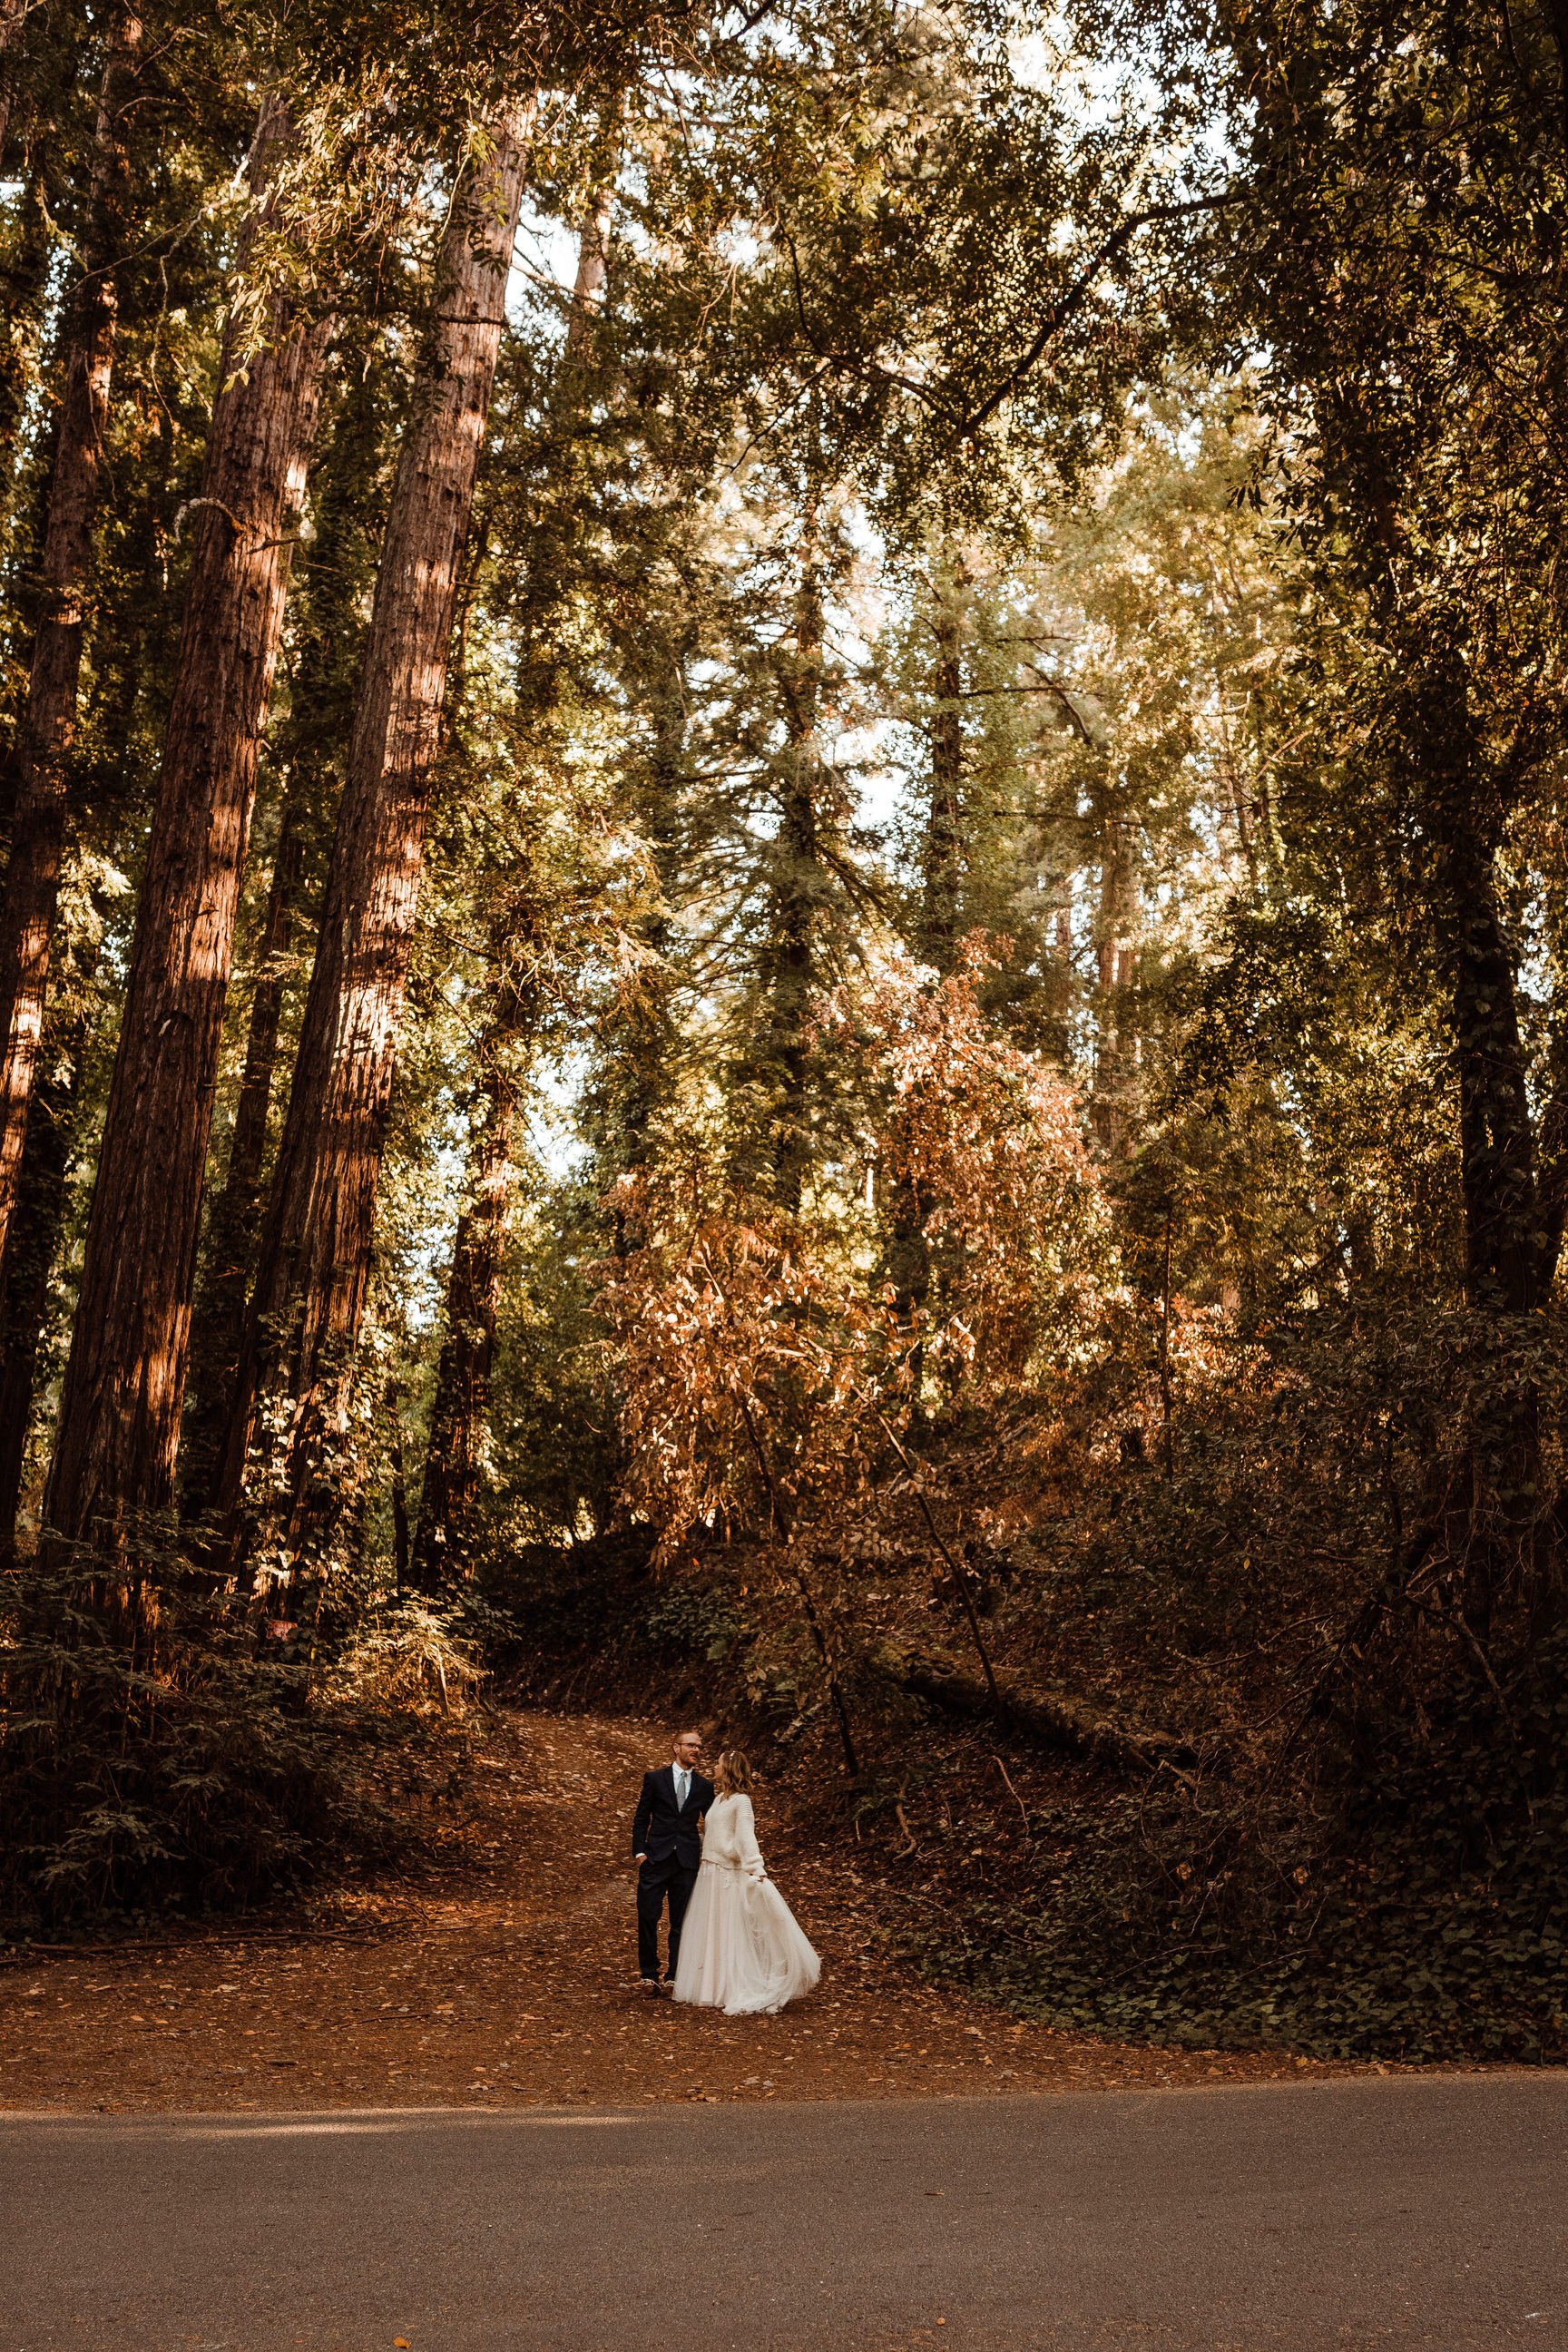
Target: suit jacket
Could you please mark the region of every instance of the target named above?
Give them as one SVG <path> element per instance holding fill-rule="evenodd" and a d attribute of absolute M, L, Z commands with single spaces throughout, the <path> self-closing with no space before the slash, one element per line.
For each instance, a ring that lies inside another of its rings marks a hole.
<path fill-rule="evenodd" d="M 685 1807 L 678 1809 L 676 1801 L 673 1765 L 646 1773 L 632 1827 L 632 1854 L 645 1854 L 651 1864 L 675 1858 L 683 1868 L 696 1870 L 700 1864 L 701 1849 L 698 1823 L 714 1800 L 714 1786 L 699 1773 L 692 1773 Z"/>

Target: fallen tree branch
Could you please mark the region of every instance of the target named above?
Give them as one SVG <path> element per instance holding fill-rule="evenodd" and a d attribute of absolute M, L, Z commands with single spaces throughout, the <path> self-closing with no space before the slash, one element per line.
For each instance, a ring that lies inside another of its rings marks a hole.
<path fill-rule="evenodd" d="M 1090 1701 L 1020 1681 L 1004 1672 L 997 1672 L 994 1698 L 983 1682 L 939 1653 L 910 1651 L 887 1643 L 873 1655 L 876 1665 L 906 1692 L 956 1716 L 987 1717 L 1041 1743 L 1076 1756 L 1132 1772 L 1151 1771 L 1163 1765 L 1182 1767 L 1196 1760 L 1191 1742 L 1110 1713 Z"/>

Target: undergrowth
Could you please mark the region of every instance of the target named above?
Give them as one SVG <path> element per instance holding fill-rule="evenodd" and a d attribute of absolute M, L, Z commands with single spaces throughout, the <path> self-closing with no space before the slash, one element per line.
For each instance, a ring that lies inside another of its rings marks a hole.
<path fill-rule="evenodd" d="M 1115 2035 L 1196 2047 L 1285 2047 L 1318 2056 L 1563 2062 L 1568 2047 L 1568 1635 L 1555 1633 L 1505 1687 L 1479 1684 L 1441 1713 L 1391 1707 L 1370 1738 L 1364 1719 L 1352 1744 L 1330 1738 L 1311 1785 L 1256 1781 L 1186 1788 L 1169 1775 L 1150 1788 L 1096 1792 L 1035 1816 L 1033 1829 L 1046 1849 L 1067 1860 L 1049 1891 L 989 1893 L 905 1938 L 921 1963 L 1025 2014 Z"/>
<path fill-rule="evenodd" d="M 1561 2062 L 1568 2047 L 1568 1632 L 1539 1641 L 1503 1682 L 1435 1674 L 1418 1703 L 1376 1683 L 1313 1723 L 1287 1756 L 1277 1738 L 1144 1780 L 1017 1742 L 999 1723 L 958 1722 L 889 1696 L 848 1666 L 870 1767 L 850 1805 L 860 1866 L 883 1881 L 897 1943 L 923 1969 L 1026 2016 L 1119 2039 L 1205 2049 L 1289 2049 L 1327 2058 Z M 737 1600 L 749 1567 L 713 1556 L 688 1580 L 659 1580 L 629 1547 L 615 1576 L 586 1559 L 532 1572 L 539 1615 L 528 1621 L 532 1688 L 575 1706 L 601 1699 L 689 1708 L 709 1724 L 740 1727 L 785 1789 L 803 1767 L 818 1822 L 840 1778 L 807 1658 Z M 1170 1603 L 1189 1629 L 1193 1590 L 1184 1584 Z M 577 1641 L 575 1591 L 590 1613 Z"/>
<path fill-rule="evenodd" d="M 184 1577 L 132 1587 L 85 1569 L 23 1566 L 0 1587 L 0 1691 L 1 1918 L 16 1932 L 61 1932 L 103 1917 L 241 1910 L 279 1892 L 393 1862 L 416 1847 L 436 1810 L 460 1786 L 465 1755 L 460 1711 L 479 1670 L 447 1621 L 420 1605 L 390 1604 L 334 1621 L 281 1622 Z"/>

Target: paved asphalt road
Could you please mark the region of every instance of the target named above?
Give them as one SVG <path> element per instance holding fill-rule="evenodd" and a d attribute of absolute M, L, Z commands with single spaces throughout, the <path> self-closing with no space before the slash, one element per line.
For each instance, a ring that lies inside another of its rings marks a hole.
<path fill-rule="evenodd" d="M 1568 2077 L 1514 2074 L 965 2102 L 651 2108 L 634 2113 L 424 2111 L 216 2118 L 0 2118 L 0 2352 L 389 2352 L 398 2336 L 423 2352 L 900 2352 L 919 2346 L 1057 2352 L 1501 2352 L 1517 2345 L 1568 2352 Z"/>

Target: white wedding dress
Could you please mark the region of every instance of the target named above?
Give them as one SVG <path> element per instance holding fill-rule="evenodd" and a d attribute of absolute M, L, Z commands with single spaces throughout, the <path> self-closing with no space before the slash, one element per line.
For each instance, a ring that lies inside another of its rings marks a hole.
<path fill-rule="evenodd" d="M 774 1885 L 765 1876 L 750 1797 L 736 1794 L 716 1799 L 706 1814 L 700 1870 L 684 1917 L 674 1990 L 675 2000 L 719 2008 L 732 2015 L 775 2011 L 816 1985 L 821 1973 L 819 1958 Z"/>

